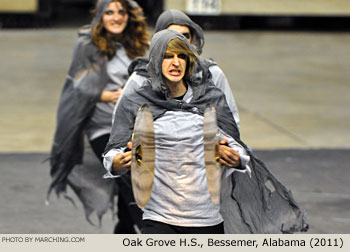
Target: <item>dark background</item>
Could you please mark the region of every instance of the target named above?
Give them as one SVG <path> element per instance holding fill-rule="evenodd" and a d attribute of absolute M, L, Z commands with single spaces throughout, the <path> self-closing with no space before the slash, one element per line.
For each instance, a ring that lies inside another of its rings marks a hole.
<path fill-rule="evenodd" d="M 346 16 L 283 16 L 251 15 L 234 15 L 222 16 L 190 16 L 194 21 L 198 23 L 206 30 L 286 30 L 326 31 L 350 31 L 350 17 Z M 18 28 L 53 27 L 62 27 L 89 24 L 92 17 L 91 11 L 94 8 L 95 0 L 44 0 L 40 2 L 40 9 L 39 13 L 35 15 L 25 14 L 20 14 L 0 13 L 0 28 Z M 140 6 L 144 9 L 145 15 L 150 26 L 153 26 L 158 16 L 163 10 L 163 0 L 137 0 Z"/>

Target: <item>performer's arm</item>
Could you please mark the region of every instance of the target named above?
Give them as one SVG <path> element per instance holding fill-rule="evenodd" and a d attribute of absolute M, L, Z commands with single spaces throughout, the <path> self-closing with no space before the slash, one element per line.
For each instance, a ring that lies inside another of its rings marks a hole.
<path fill-rule="evenodd" d="M 249 166 L 250 157 L 245 149 L 237 142 L 231 137 L 219 128 L 220 137 L 220 141 L 219 150 L 220 157 L 219 162 L 225 167 L 230 169 L 226 169 L 225 176 L 232 174 L 232 172 L 236 171 L 245 173 L 246 172 L 251 173 L 251 170 Z"/>
<path fill-rule="evenodd" d="M 123 152 L 125 153 L 120 153 L 114 156 L 113 161 L 112 167 L 112 171 L 119 172 L 117 171 L 128 169 L 131 167 L 131 154 L 132 142 L 129 142 L 128 145 L 127 151 Z"/>
<path fill-rule="evenodd" d="M 234 117 L 234 119 L 239 130 L 240 126 L 240 123 L 238 109 L 232 92 L 228 81 L 225 75 L 219 66 L 215 65 L 216 66 L 212 66 L 209 68 L 212 75 L 212 79 L 215 86 L 222 90 L 224 92 L 227 103 Z"/>
<path fill-rule="evenodd" d="M 127 147 L 116 149 L 112 149 L 109 151 L 104 155 L 104 161 L 103 159 L 104 166 L 107 172 L 104 176 L 104 178 L 114 178 L 119 177 L 125 173 L 131 166 L 131 154 L 132 142 L 129 142 Z"/>
<path fill-rule="evenodd" d="M 223 138 L 220 142 L 219 147 L 219 151 L 220 157 L 219 162 L 223 165 L 227 166 L 228 167 L 232 167 L 236 168 L 241 167 L 241 162 L 240 157 L 238 151 L 228 146 L 228 140 L 227 138 Z"/>
<path fill-rule="evenodd" d="M 102 91 L 100 99 L 101 102 L 111 102 L 115 104 L 118 100 L 121 94 L 123 89 L 121 88 L 115 91 L 105 91 L 107 90 Z"/>

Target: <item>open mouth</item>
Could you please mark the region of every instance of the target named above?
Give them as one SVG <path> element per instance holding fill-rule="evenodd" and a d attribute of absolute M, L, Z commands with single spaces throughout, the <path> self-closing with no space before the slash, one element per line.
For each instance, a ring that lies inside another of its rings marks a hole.
<path fill-rule="evenodd" d="M 175 70 L 170 70 L 169 73 L 170 75 L 175 76 L 180 76 L 181 74 L 181 70 L 177 70 L 173 69 Z"/>

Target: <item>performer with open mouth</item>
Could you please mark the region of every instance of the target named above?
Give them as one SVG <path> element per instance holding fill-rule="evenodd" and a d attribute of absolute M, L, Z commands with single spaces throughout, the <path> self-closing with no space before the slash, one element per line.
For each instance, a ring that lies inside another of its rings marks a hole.
<path fill-rule="evenodd" d="M 263 162 L 257 158 L 241 139 L 238 128 L 223 91 L 213 84 L 207 61 L 200 59 L 195 50 L 184 36 L 176 31 L 162 30 L 153 36 L 147 68 L 148 77 L 141 83 L 129 83 L 127 92 L 124 91 L 116 106 L 115 117 L 110 138 L 104 154 L 104 164 L 107 171 L 106 178 L 123 177 L 131 166 L 134 195 L 136 202 L 143 210 L 142 233 L 289 233 L 307 231 L 308 227 L 304 215 L 288 189 L 283 186 L 271 173 Z M 218 131 L 220 144 L 217 148 L 217 155 L 207 156 L 209 142 L 213 140 Z M 201 73 L 201 78 L 196 78 L 196 74 L 191 74 L 196 61 Z M 215 169 L 219 161 L 222 177 Z M 216 118 L 212 119 L 215 110 Z M 153 151 L 151 146 L 154 141 Z"/>
<path fill-rule="evenodd" d="M 204 113 L 208 104 L 214 107 L 217 112 L 219 128 L 214 134 L 219 133 L 219 140 L 224 138 L 228 145 L 220 145 L 219 150 L 220 154 L 217 161 L 223 165 L 223 177 L 229 177 L 235 170 L 245 174 L 250 171 L 248 164 L 250 158 L 245 149 L 232 136 L 240 136 L 233 117 L 227 104 L 224 93 L 213 85 L 209 76 L 205 75 L 208 71 L 203 69 L 203 78 L 199 80 L 191 77 L 198 58 L 195 50 L 183 35 L 171 30 L 164 30 L 154 34 L 151 45 L 148 68 L 149 78 L 140 86 L 135 87 L 135 91 L 124 94 L 119 103 L 115 115 L 118 119 L 114 121 L 110 139 L 105 152 L 104 163 L 107 170 L 106 177 L 120 177 L 137 161 L 133 159 L 131 150 L 124 152 L 128 147 L 137 152 L 130 142 L 134 126 L 138 110 L 146 104 L 152 115 L 152 120 L 147 120 L 143 130 L 144 134 L 151 135 L 154 129 L 154 178 L 143 177 L 137 178 L 132 177 L 132 181 L 152 180 L 149 198 L 142 206 L 144 223 L 142 233 L 224 233 L 223 217 L 220 213 L 220 200 L 213 200 L 208 183 L 211 178 L 207 175 L 204 144 L 205 133 L 204 129 Z M 147 156 L 148 163 L 144 165 L 153 165 Z M 136 203 L 144 200 L 136 198 Z M 221 176 L 216 178 L 220 184 Z M 212 155 L 213 163 L 216 158 Z M 215 193 L 220 192 L 220 187 Z M 142 165 L 143 160 L 139 161 Z"/>

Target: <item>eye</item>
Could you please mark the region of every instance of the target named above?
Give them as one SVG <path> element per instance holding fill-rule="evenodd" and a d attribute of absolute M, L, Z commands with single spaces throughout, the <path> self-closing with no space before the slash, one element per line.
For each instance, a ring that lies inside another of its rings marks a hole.
<path fill-rule="evenodd" d="M 186 60 L 187 59 L 187 55 L 186 54 L 180 53 L 178 56 L 178 58 Z"/>
<path fill-rule="evenodd" d="M 118 13 L 123 16 L 127 14 L 126 10 L 119 10 Z"/>
<path fill-rule="evenodd" d="M 164 56 L 164 59 L 169 59 L 174 57 L 174 55 L 172 54 L 167 54 L 167 52 Z"/>
<path fill-rule="evenodd" d="M 114 12 L 112 10 L 108 10 L 104 12 L 106 13 L 104 14 L 109 15 L 113 15 Z"/>
<path fill-rule="evenodd" d="M 187 32 L 181 34 L 187 39 L 190 39 L 191 38 L 191 34 Z"/>

